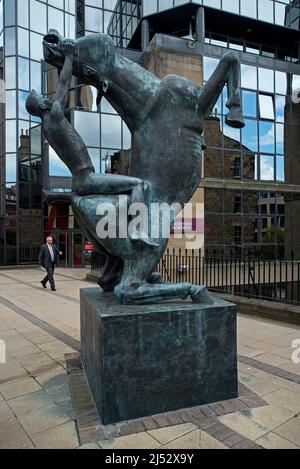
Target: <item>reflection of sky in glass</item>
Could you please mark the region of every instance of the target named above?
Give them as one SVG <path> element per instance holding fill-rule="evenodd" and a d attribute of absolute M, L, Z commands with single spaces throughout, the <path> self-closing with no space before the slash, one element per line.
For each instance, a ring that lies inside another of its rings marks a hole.
<path fill-rule="evenodd" d="M 74 126 L 77 131 L 81 136 L 87 146 L 99 147 L 100 143 L 100 115 L 96 113 L 93 113 L 76 111 L 74 113 Z"/>
<path fill-rule="evenodd" d="M 276 159 L 276 180 L 282 182 L 286 181 L 285 180 L 285 170 L 284 157 L 280 156 L 277 156 Z"/>
<path fill-rule="evenodd" d="M 276 120 L 279 122 L 284 122 L 284 113 L 286 102 L 286 98 L 283 96 L 276 96 L 275 102 L 276 110 Z"/>
<path fill-rule="evenodd" d="M 274 104 L 273 97 L 269 95 L 264 95 L 260 94 L 259 97 L 260 116 L 263 120 L 264 119 L 274 120 L 275 116 L 274 111 Z"/>
<path fill-rule="evenodd" d="M 28 92 L 24 91 L 20 91 L 19 94 L 19 117 L 26 120 L 27 118 L 29 121 L 29 115 L 26 110 L 25 105 L 26 100 L 28 95 Z"/>
<path fill-rule="evenodd" d="M 284 125 L 282 124 L 276 124 L 276 153 L 283 154 L 284 154 Z"/>
<path fill-rule="evenodd" d="M 102 146 L 109 148 L 121 148 L 121 118 L 118 116 L 102 115 L 101 122 L 101 127 L 102 135 L 101 133 L 102 141 Z"/>
<path fill-rule="evenodd" d="M 30 89 L 33 89 L 38 92 L 41 92 L 41 64 L 33 61 L 31 61 L 31 82 Z"/>
<path fill-rule="evenodd" d="M 6 121 L 6 129 L 5 133 L 6 143 L 6 151 L 9 152 L 16 152 L 16 121 L 14 120 L 9 120 L 11 121 Z"/>
<path fill-rule="evenodd" d="M 231 143 L 227 141 L 226 143 L 226 147 L 229 148 L 236 148 L 237 146 L 235 142 L 236 142 L 240 143 L 241 139 L 241 136 L 240 129 L 233 128 L 225 124 L 225 117 L 223 120 L 223 132 L 224 136 L 229 138 L 233 140 L 232 145 L 229 144 Z"/>
<path fill-rule="evenodd" d="M 19 88 L 25 90 L 29 90 L 29 60 L 21 58 L 19 58 L 18 64 L 19 68 L 18 72 L 19 84 Z"/>
<path fill-rule="evenodd" d="M 7 154 L 5 163 L 6 169 L 6 182 L 15 182 L 16 180 L 16 155 L 14 154 L 12 155 L 8 155 Z"/>
<path fill-rule="evenodd" d="M 6 118 L 15 118 L 16 116 L 16 94 L 15 90 L 11 90 L 13 91 L 7 91 L 6 94 L 6 109 L 5 107 L 6 113 Z"/>
<path fill-rule="evenodd" d="M 203 62 L 204 70 L 204 81 L 207 81 L 210 77 L 216 68 L 219 62 L 219 60 L 214 58 L 206 57 L 204 57 L 204 64 Z"/>
<path fill-rule="evenodd" d="M 259 143 L 260 151 L 266 152 L 269 153 L 274 153 L 275 151 L 275 140 L 274 123 L 261 121 L 259 123 L 259 136 L 260 134 Z"/>
<path fill-rule="evenodd" d="M 245 126 L 243 130 L 242 128 L 242 143 L 245 147 L 254 152 L 258 151 L 258 146 L 257 125 L 257 121 L 245 119 Z"/>
<path fill-rule="evenodd" d="M 274 71 L 269 69 L 258 68 L 259 76 L 259 90 L 262 91 L 273 93 L 274 91 Z"/>
<path fill-rule="evenodd" d="M 123 123 L 123 149 L 130 149 L 131 147 L 132 142 L 131 133 L 130 131 L 125 123 Z"/>
<path fill-rule="evenodd" d="M 30 139 L 31 149 L 31 153 L 35 155 L 41 155 L 41 126 L 39 125 L 33 125 L 35 126 L 30 129 Z"/>
<path fill-rule="evenodd" d="M 296 91 L 296 90 L 300 89 L 300 76 L 298 75 L 293 75 L 292 84 L 292 92 Z"/>
<path fill-rule="evenodd" d="M 274 179 L 275 174 L 274 165 L 274 157 L 271 156 L 261 155 L 260 160 L 260 179 L 266 181 L 273 181 Z"/>
<path fill-rule="evenodd" d="M 89 154 L 95 169 L 96 173 L 99 173 L 100 171 L 100 150 L 98 149 L 92 148 L 88 148 L 88 152 Z"/>
<path fill-rule="evenodd" d="M 257 68 L 252 66 L 241 64 L 241 84 L 243 88 L 248 88 L 253 90 L 257 90 Z"/>
<path fill-rule="evenodd" d="M 243 114 L 248 117 L 256 117 L 257 115 L 257 96 L 255 92 L 245 91 L 242 92 L 243 104 Z"/>
<path fill-rule="evenodd" d="M 287 89 L 287 74 L 283 72 L 276 71 L 275 74 L 275 87 L 276 93 L 284 95 L 286 95 L 288 90 Z"/>
<path fill-rule="evenodd" d="M 50 145 L 49 146 L 49 172 L 50 176 L 54 176 L 69 177 L 72 175 L 66 165 L 62 162 L 56 153 Z"/>

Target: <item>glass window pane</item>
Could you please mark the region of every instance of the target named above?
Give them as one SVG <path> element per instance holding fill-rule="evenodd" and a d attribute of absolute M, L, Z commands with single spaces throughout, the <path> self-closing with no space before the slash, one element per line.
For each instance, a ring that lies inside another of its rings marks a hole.
<path fill-rule="evenodd" d="M 75 128 L 81 136 L 87 146 L 96 147 L 100 146 L 100 115 L 96 113 L 93 113 L 76 111 L 74 113 L 74 126 Z"/>
<path fill-rule="evenodd" d="M 241 83 L 243 88 L 247 88 L 255 90 L 257 90 L 257 68 L 252 66 L 242 64 L 241 67 L 242 76 L 241 77 Z"/>
<path fill-rule="evenodd" d="M 264 95 L 259 95 L 260 116 L 260 118 L 274 120 L 274 105 L 273 98 L 272 96 Z"/>
<path fill-rule="evenodd" d="M 260 179 L 266 181 L 273 181 L 274 179 L 275 174 L 274 163 L 274 157 L 265 155 L 261 155 L 260 160 Z"/>
<path fill-rule="evenodd" d="M 16 151 L 16 121 L 14 120 L 8 120 L 10 121 L 6 121 L 6 130 L 5 134 L 6 144 L 6 152 L 10 152 L 15 153 Z"/>
<path fill-rule="evenodd" d="M 110 148 L 121 148 L 121 118 L 118 116 L 106 115 L 102 115 L 101 121 L 102 141 L 101 143 L 103 147 Z"/>
<path fill-rule="evenodd" d="M 257 121 L 253 120 L 246 119 L 245 122 L 245 126 L 243 130 L 242 128 L 242 145 L 243 143 L 244 150 L 249 150 L 255 152 L 259 151 L 258 150 L 258 138 Z"/>
<path fill-rule="evenodd" d="M 241 15 L 248 16 L 246 17 L 256 18 L 257 16 L 257 6 L 256 1 L 252 0 L 240 0 L 241 2 Z"/>
<path fill-rule="evenodd" d="M 11 118 L 15 118 L 16 116 L 16 91 L 14 90 L 10 91 L 7 91 L 6 94 L 6 118 L 10 119 Z"/>
<path fill-rule="evenodd" d="M 259 68 L 259 90 L 273 93 L 274 91 L 274 71 L 269 69 Z"/>
<path fill-rule="evenodd" d="M 270 122 L 259 121 L 259 145 L 260 151 L 270 153 L 274 153 L 275 151 L 275 138 L 274 123 Z"/>
<path fill-rule="evenodd" d="M 15 154 L 10 155 L 12 154 L 6 156 L 5 164 L 6 166 L 6 181 L 7 183 L 14 182 L 17 180 L 16 169 L 16 156 Z"/>
<path fill-rule="evenodd" d="M 277 94 L 281 94 L 284 95 L 289 94 L 287 84 L 287 74 L 283 72 L 276 71 L 275 74 L 275 90 Z"/>
<path fill-rule="evenodd" d="M 244 116 L 251 117 L 257 117 L 257 94 L 254 92 L 247 91 L 243 91 L 242 93 L 243 103 L 243 112 Z"/>

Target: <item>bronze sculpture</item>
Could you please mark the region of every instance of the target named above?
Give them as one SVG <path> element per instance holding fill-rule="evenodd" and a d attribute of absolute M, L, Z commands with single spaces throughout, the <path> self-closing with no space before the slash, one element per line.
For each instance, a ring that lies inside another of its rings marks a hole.
<path fill-rule="evenodd" d="M 202 88 L 182 77 L 171 75 L 161 80 L 146 70 L 117 53 L 110 37 L 104 34 L 92 34 L 77 40 L 71 46 L 57 31 L 51 30 L 44 40 L 44 52 L 45 60 L 63 71 L 58 90 L 61 86 L 66 71 L 70 82 L 72 73 L 84 83 L 96 87 L 98 91 L 98 104 L 104 94 L 128 126 L 132 134 L 132 154 L 129 178 L 115 175 L 110 189 L 105 188 L 106 181 L 109 186 L 109 175 L 96 176 L 88 155 L 82 147 L 78 152 L 84 153 L 85 167 L 83 173 L 80 164 L 82 160 L 68 153 L 68 147 L 62 148 L 58 138 L 55 150 L 62 160 L 67 162 L 73 176 L 72 206 L 78 222 L 88 237 L 107 258 L 105 270 L 99 284 L 106 291 L 113 291 L 122 304 L 150 304 L 165 300 L 184 299 L 190 296 L 194 302 L 212 304 L 214 300 L 205 287 L 186 283 L 176 284 L 164 283 L 154 271 L 166 248 L 169 239 L 162 236 L 152 240 L 149 234 L 151 230 L 144 235 L 100 239 L 97 235 L 98 214 L 97 207 L 108 202 L 120 212 L 120 200 L 117 194 L 130 194 L 134 200 L 143 201 L 148 205 L 166 203 L 170 206 L 176 203 L 182 207 L 190 200 L 200 183 L 202 150 L 204 146 L 203 133 L 203 121 L 210 115 L 226 83 L 228 88 L 227 106 L 229 110 L 226 121 L 231 127 L 242 128 L 244 124 L 241 110 L 240 67 L 238 57 L 232 51 L 224 56 L 212 76 Z M 29 112 L 36 112 L 31 100 L 38 98 L 32 93 L 28 103 Z M 150 229 L 153 223 L 161 224 L 161 220 L 150 221 Z M 173 213 L 170 225 L 174 222 L 177 213 Z M 66 99 L 66 91 L 61 101 Z"/>

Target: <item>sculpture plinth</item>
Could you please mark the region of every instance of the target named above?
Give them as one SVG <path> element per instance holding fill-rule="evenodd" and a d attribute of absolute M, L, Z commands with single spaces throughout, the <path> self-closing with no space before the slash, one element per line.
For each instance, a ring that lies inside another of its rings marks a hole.
<path fill-rule="evenodd" d="M 230 399 L 238 396 L 236 333 L 236 307 L 229 303 L 216 299 L 214 305 L 201 305 L 186 301 L 167 302 L 146 306 L 121 306 L 110 292 L 99 294 L 99 289 L 92 289 L 81 290 L 81 333 L 83 365 L 103 424 L 108 424 Z"/>

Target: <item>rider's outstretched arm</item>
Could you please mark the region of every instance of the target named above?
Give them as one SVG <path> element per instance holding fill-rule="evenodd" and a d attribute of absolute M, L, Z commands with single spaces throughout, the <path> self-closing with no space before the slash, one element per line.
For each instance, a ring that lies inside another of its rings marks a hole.
<path fill-rule="evenodd" d="M 61 107 L 61 110 L 65 110 L 68 102 L 69 90 L 71 86 L 72 77 L 73 69 L 73 57 L 76 46 L 75 41 L 66 39 L 62 46 L 65 57 L 64 64 L 59 78 L 55 96 L 54 102 Z"/>

